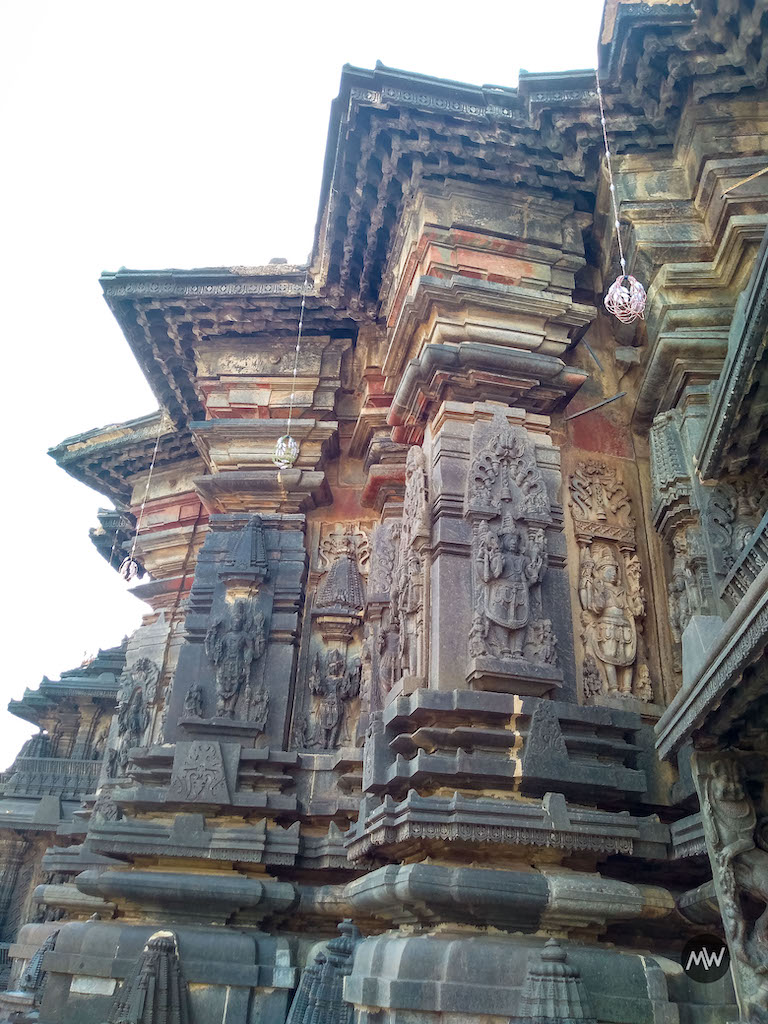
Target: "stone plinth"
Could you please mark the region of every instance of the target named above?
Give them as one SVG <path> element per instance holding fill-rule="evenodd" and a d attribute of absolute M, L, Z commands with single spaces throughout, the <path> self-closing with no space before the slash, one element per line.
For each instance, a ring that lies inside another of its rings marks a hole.
<path fill-rule="evenodd" d="M 468 665 L 467 682 L 472 689 L 517 694 L 524 696 L 548 696 L 561 686 L 563 675 L 561 670 L 553 666 L 541 665 L 522 660 L 511 661 L 492 657 L 478 657 L 470 660 Z"/>

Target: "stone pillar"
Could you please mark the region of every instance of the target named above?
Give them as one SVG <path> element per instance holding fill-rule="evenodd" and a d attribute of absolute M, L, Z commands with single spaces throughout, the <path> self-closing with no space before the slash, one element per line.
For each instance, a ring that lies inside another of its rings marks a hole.
<path fill-rule="evenodd" d="M 16 936 L 9 932 L 15 930 L 17 922 L 13 922 L 9 929 L 8 913 L 18 880 L 19 870 L 29 849 L 29 843 L 19 835 L 6 835 L 0 842 L 0 937 L 4 941 L 8 941 Z"/>

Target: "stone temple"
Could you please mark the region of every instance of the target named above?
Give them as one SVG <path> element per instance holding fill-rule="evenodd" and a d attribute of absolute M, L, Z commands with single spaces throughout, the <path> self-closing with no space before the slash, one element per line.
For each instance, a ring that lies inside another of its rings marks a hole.
<path fill-rule="evenodd" d="M 64 471 L 105 495 L 93 544 L 115 569 L 131 551 L 143 574 L 134 592 L 153 609 L 133 637 L 10 704 L 13 713 L 41 727 L 2 778 L 0 797 L 0 938 L 5 981 L 0 1020 L 54 1024 L 722 1024 L 768 1021 L 768 303 L 768 7 L 765 0 L 607 0 L 599 43 L 599 67 L 627 270 L 647 287 L 645 319 L 623 325 L 602 304 L 620 267 L 594 71 L 521 75 L 518 88 L 475 87 L 387 68 L 345 68 L 332 112 L 310 264 L 105 273 L 102 290 L 159 402 L 156 414 L 67 438 L 50 452 Z M 730 969 L 704 977 L 682 963 L 684 946 L 703 935 L 727 943 Z M 289 432 L 299 446 L 295 464 L 274 464 L 276 441 Z"/>

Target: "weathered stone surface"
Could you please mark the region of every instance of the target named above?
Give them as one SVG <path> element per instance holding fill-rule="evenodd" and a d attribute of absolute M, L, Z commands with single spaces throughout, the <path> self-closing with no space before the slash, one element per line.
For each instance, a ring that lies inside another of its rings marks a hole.
<path fill-rule="evenodd" d="M 109 1019 L 267 1024 L 504 1022 L 644 1024 L 727 1024 L 764 1018 L 766 746 L 766 494 L 763 381 L 768 177 L 756 142 L 767 134 L 768 13 L 763 3 L 607 2 L 599 41 L 600 77 L 615 189 L 611 195 L 593 72 L 521 73 L 518 88 L 468 86 L 384 68 L 343 70 L 311 264 L 104 274 L 103 291 L 161 405 L 155 415 L 74 436 L 51 451 L 59 465 L 118 504 L 99 514 L 96 548 L 115 567 L 130 552 L 144 575 L 134 591 L 152 610 L 124 646 L 12 703 L 12 710 L 41 727 L 0 783 L 0 946 L 10 945 L 12 987 L 54 928 L 57 947 L 45 953 L 41 1024 L 102 1024 Z M 735 982 L 693 983 L 677 961 L 686 938 L 722 927 L 730 946 Z M 617 219 L 628 269 L 648 288 L 644 321 L 620 326 L 603 310 L 602 293 L 618 271 Z M 294 467 L 274 464 L 275 442 L 289 431 L 299 449 Z M 4 1007 L 36 1013 L 27 995 L 5 995 Z"/>

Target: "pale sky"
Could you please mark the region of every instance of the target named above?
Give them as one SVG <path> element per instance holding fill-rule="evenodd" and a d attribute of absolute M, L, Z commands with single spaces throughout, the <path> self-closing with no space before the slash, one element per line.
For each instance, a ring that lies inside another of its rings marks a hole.
<path fill-rule="evenodd" d="M 0 186 L 5 428 L 2 511 L 4 623 L 0 685 L 0 770 L 10 763 L 32 727 L 4 712 L 8 700 L 82 662 L 84 655 L 115 644 L 139 625 L 144 607 L 94 549 L 87 535 L 106 499 L 66 476 L 45 453 L 48 447 L 77 432 L 151 412 L 157 405 L 101 295 L 97 277 L 103 269 L 259 265 L 276 256 L 303 263 L 312 245 L 329 113 L 344 62 L 372 69 L 377 59 L 391 67 L 469 82 L 515 86 L 520 66 L 534 72 L 594 67 L 602 0 L 487 0 L 483 3 L 343 2 L 272 4 L 251 0 L 132 0 L 5 0 L 0 3 L 0 112 L 3 147 Z"/>

